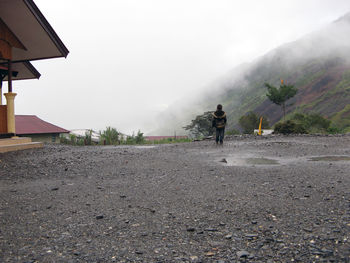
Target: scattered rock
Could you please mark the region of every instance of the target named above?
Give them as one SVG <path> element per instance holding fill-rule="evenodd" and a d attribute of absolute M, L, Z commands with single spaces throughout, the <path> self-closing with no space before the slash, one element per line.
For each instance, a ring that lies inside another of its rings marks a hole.
<path fill-rule="evenodd" d="M 241 258 L 245 258 L 249 257 L 250 253 L 244 250 L 240 250 L 242 251 L 239 251 L 235 254 L 238 256 L 236 257 L 240 259 Z"/>

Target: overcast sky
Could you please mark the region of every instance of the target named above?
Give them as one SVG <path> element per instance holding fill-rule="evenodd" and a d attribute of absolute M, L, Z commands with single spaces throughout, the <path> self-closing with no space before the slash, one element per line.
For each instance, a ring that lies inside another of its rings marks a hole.
<path fill-rule="evenodd" d="M 16 100 L 16 114 L 36 115 L 47 121 L 67 129 L 91 128 L 98 131 L 110 125 L 127 134 L 140 129 L 146 133 L 153 129 L 156 115 L 170 105 L 179 102 L 186 94 L 198 92 L 225 73 L 241 63 L 251 61 L 255 58 L 284 43 L 293 41 L 306 34 L 321 28 L 350 10 L 350 0 L 169 0 L 36 0 L 34 1 L 71 53 L 66 58 L 32 62 L 42 75 L 40 80 L 14 81 L 14 92 L 18 93 Z"/>

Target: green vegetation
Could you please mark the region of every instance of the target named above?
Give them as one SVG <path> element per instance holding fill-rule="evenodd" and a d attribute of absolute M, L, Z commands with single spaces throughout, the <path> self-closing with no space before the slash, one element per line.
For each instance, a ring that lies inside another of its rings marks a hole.
<path fill-rule="evenodd" d="M 139 130 L 136 135 L 135 133 L 126 136 L 119 132 L 118 132 L 116 128 L 111 127 L 107 127 L 105 131 L 100 131 L 100 142 L 93 142 L 92 137 L 92 130 L 90 130 L 82 137 L 71 134 L 67 135 L 60 135 L 60 143 L 72 145 L 76 146 L 93 145 L 138 145 L 159 144 L 178 143 L 189 142 L 193 141 L 189 138 L 176 138 L 174 135 L 174 138 L 168 138 L 159 140 L 147 141 L 144 136 L 144 134 Z"/>
<path fill-rule="evenodd" d="M 130 145 L 141 144 L 145 144 L 145 139 L 142 132 L 141 133 L 140 129 L 136 135 L 134 133 L 130 136 L 126 136 L 126 139 L 124 140 L 122 140 L 122 144 Z"/>
<path fill-rule="evenodd" d="M 300 124 L 298 124 L 294 121 L 292 120 L 289 120 L 279 123 L 276 124 L 274 129 L 274 133 L 289 134 L 303 134 L 307 133 L 307 132 L 304 127 Z"/>
<path fill-rule="evenodd" d="M 267 88 L 268 92 L 266 95 L 272 102 L 282 107 L 284 119 L 285 119 L 286 112 L 285 114 L 286 105 L 285 104 L 287 100 L 295 96 L 298 90 L 292 85 L 281 84 L 279 88 L 277 88 L 273 86 L 268 83 L 264 83 Z"/>
<path fill-rule="evenodd" d="M 121 140 L 120 140 L 122 135 L 114 128 L 110 127 L 107 127 L 106 130 L 102 131 L 100 131 L 100 143 L 104 144 L 105 145 L 115 145 L 120 144 Z"/>
<path fill-rule="evenodd" d="M 168 144 L 179 143 L 192 142 L 192 139 L 188 138 L 179 138 L 173 137 L 175 138 L 167 138 L 159 140 L 146 141 L 145 143 L 148 144 Z"/>
<path fill-rule="evenodd" d="M 231 129 L 226 131 L 225 130 L 225 135 L 239 135 L 240 133 L 240 131 L 236 129 Z"/>
<path fill-rule="evenodd" d="M 345 132 L 350 132 L 350 104 L 348 104 L 340 111 L 334 115 L 331 119 L 334 126 L 341 130 L 342 132 L 347 133 Z"/>
<path fill-rule="evenodd" d="M 292 116 L 292 119 L 282 122 L 276 124 L 274 130 L 275 133 L 290 134 L 311 134 L 320 133 L 324 134 L 333 133 L 338 133 L 341 131 L 336 127 L 331 125 L 331 121 L 316 113 L 306 114 L 297 113 Z"/>
<path fill-rule="evenodd" d="M 239 125 L 242 127 L 243 131 L 243 133 L 247 134 L 251 134 L 255 131 L 253 130 L 256 129 L 259 127 L 260 119 L 261 116 L 257 116 L 254 112 L 251 111 L 246 114 L 240 117 L 239 121 Z M 269 123 L 266 117 L 263 117 L 262 124 L 262 128 L 265 128 L 263 129 L 269 128 Z"/>
<path fill-rule="evenodd" d="M 79 137 L 75 135 L 71 134 L 70 133 L 68 139 L 65 135 L 61 135 L 60 138 L 60 143 L 73 145 L 75 146 L 92 145 L 91 135 L 91 131 L 90 131 L 86 133 L 84 137 Z"/>
<path fill-rule="evenodd" d="M 207 111 L 209 112 L 205 112 L 201 115 L 195 116 L 197 117 L 193 120 L 192 120 L 190 124 L 182 128 L 186 129 L 184 130 L 189 130 L 192 135 L 196 138 L 204 137 L 213 135 L 214 130 L 212 127 L 212 111 Z"/>

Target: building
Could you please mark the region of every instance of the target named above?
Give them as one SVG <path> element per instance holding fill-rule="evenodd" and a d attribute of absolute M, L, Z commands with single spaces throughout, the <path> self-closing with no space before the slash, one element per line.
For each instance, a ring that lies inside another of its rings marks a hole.
<path fill-rule="evenodd" d="M 32 79 L 39 78 L 40 74 L 33 66 L 30 61 L 63 57 L 67 56 L 69 52 L 65 46 L 36 5 L 33 0 L 0 0 L 0 140 L 5 140 L 2 138 L 11 138 L 11 140 L 5 141 L 0 141 L 0 145 L 8 145 L 24 143 L 28 143 L 28 139 L 24 140 L 18 139 L 16 135 L 15 106 L 15 98 L 17 94 L 13 90 L 13 80 Z M 7 81 L 8 86 L 7 91 L 4 95 L 6 99 L 6 104 L 2 103 L 3 81 Z M 0 153 L 8 150 L 0 149 Z M 12 149 L 20 149 L 18 146 Z"/>
<path fill-rule="evenodd" d="M 15 118 L 16 131 L 16 135 L 20 137 L 28 137 L 32 139 L 32 142 L 46 142 L 59 143 L 59 138 L 61 134 L 68 134 L 70 131 L 67 130 L 45 121 L 41 119 L 34 115 L 16 115 Z"/>

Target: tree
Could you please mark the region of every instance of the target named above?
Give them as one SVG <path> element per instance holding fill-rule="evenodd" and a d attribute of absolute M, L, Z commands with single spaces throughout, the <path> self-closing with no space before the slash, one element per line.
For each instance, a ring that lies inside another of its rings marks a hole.
<path fill-rule="evenodd" d="M 268 92 L 266 95 L 272 102 L 282 107 L 284 119 L 285 121 L 285 110 L 286 106 L 285 104 L 287 100 L 295 96 L 298 90 L 292 85 L 287 85 L 282 82 L 279 88 L 277 88 L 273 86 L 268 83 L 264 83 L 267 88 Z"/>
<path fill-rule="evenodd" d="M 205 112 L 201 115 L 197 115 L 195 119 L 190 122 L 192 123 L 188 125 L 182 128 L 189 131 L 194 134 L 195 137 L 205 136 L 209 136 L 213 135 L 212 120 L 212 111 L 207 111 L 209 112 Z"/>
<path fill-rule="evenodd" d="M 250 134 L 254 133 L 254 129 L 257 129 L 259 125 L 260 121 L 260 116 L 258 116 L 253 112 L 251 111 L 246 114 L 240 117 L 239 121 L 239 125 L 242 127 L 243 131 L 243 133 Z M 267 128 L 269 127 L 269 123 L 266 117 L 263 117 L 262 126 L 262 128 Z"/>
<path fill-rule="evenodd" d="M 100 132 L 100 136 L 101 142 L 105 142 L 106 145 L 112 145 L 119 144 L 120 142 L 119 138 L 120 134 L 116 129 L 111 127 L 107 127 L 105 131 Z"/>

